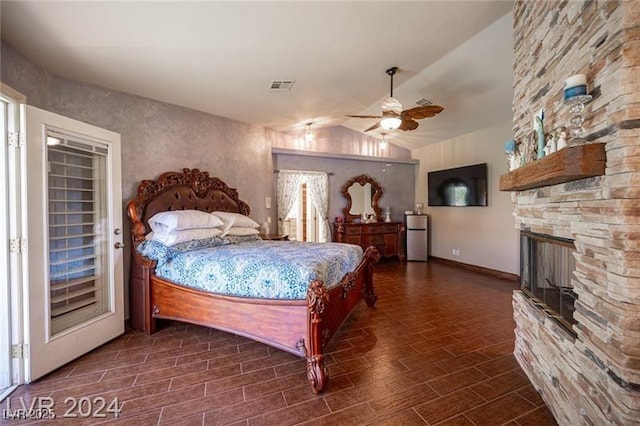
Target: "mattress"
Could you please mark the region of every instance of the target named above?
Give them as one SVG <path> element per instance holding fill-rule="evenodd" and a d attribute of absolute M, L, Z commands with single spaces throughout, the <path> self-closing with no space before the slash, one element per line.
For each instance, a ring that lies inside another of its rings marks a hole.
<path fill-rule="evenodd" d="M 156 275 L 181 285 L 218 294 L 251 298 L 298 300 L 306 298 L 308 284 L 315 279 L 321 280 L 328 289 L 335 288 L 347 273 L 355 270 L 363 258 L 363 249 L 355 245 L 339 243 L 317 243 L 286 241 L 270 241 L 254 240 L 250 241 L 178 250 L 162 247 L 156 242 L 146 241 L 139 246 L 139 251 L 144 255 L 157 261 Z"/>

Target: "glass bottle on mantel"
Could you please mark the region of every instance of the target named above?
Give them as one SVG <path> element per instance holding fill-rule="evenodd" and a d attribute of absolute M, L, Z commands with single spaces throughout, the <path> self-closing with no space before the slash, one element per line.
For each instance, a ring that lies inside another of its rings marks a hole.
<path fill-rule="evenodd" d="M 535 118 L 534 129 L 536 133 L 537 142 L 536 151 L 536 156 L 538 160 L 543 158 L 545 155 L 544 149 L 545 145 L 544 128 L 544 111 L 540 110 Z"/>

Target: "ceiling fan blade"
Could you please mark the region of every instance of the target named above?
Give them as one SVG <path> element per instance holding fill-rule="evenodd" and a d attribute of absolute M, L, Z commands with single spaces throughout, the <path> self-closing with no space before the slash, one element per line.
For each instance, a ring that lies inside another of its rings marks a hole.
<path fill-rule="evenodd" d="M 399 130 L 407 131 L 414 130 L 418 127 L 419 123 L 411 118 L 407 117 L 403 117 L 402 122 L 399 128 Z"/>
<path fill-rule="evenodd" d="M 363 131 L 366 132 L 367 132 L 375 129 L 380 127 L 380 122 L 376 122 L 376 124 L 375 124 L 369 128 Z"/>
<path fill-rule="evenodd" d="M 346 115 L 346 117 L 357 118 L 363 118 L 374 119 L 372 118 L 378 119 L 382 118 L 382 116 L 376 115 Z"/>
<path fill-rule="evenodd" d="M 422 119 L 432 117 L 438 114 L 443 111 L 444 107 L 437 105 L 424 105 L 426 106 L 421 106 L 409 109 L 402 112 L 403 117 L 408 117 L 414 119 Z"/>

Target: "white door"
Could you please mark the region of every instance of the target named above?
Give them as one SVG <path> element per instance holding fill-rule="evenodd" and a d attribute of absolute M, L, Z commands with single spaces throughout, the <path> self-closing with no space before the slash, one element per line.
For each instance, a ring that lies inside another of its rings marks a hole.
<path fill-rule="evenodd" d="M 120 150 L 120 136 L 115 133 L 32 107 L 27 106 L 26 129 L 27 152 L 26 197 L 28 224 L 26 239 L 26 256 L 28 264 L 25 293 L 25 381 L 30 382 L 116 337 L 124 332 L 122 228 Z"/>

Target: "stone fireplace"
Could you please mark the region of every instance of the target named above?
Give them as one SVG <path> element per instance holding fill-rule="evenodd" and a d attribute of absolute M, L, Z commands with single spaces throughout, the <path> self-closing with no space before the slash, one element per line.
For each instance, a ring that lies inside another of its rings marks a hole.
<path fill-rule="evenodd" d="M 523 231 L 573 242 L 575 270 L 560 287 L 562 294 L 574 299 L 570 320 L 565 325 L 525 291 L 514 291 L 513 303 L 516 326 L 515 357 L 561 425 L 600 424 L 630 425 L 640 423 L 640 1 L 551 1 L 525 0 L 514 3 L 514 137 L 521 141 L 529 138 L 535 113 L 544 107 L 546 134 L 569 124 L 569 114 L 561 96 L 563 80 L 575 74 L 586 74 L 588 91 L 594 98 L 585 108 L 585 137 L 589 142 L 605 144 L 606 160 L 605 175 L 511 192 L 517 228 Z M 536 291 L 543 293 L 547 290 L 542 283 Z"/>

